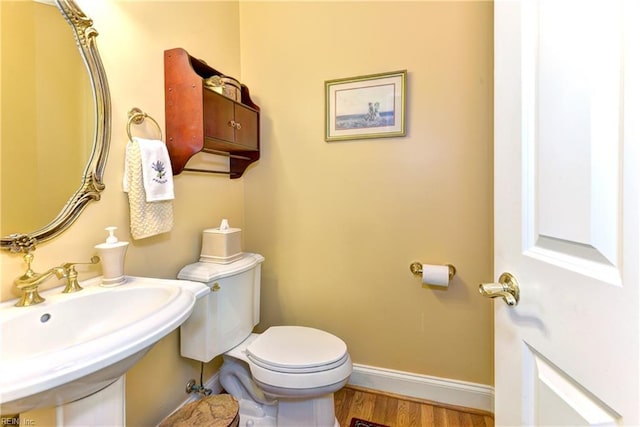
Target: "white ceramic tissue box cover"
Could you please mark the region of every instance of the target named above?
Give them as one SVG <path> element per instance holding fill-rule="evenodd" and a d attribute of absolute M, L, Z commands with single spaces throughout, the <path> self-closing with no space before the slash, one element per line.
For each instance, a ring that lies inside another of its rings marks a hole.
<path fill-rule="evenodd" d="M 241 233 L 241 229 L 237 228 L 231 228 L 224 230 L 217 228 L 203 230 L 202 243 L 202 248 L 200 258 L 200 262 L 213 262 L 225 264 L 232 262 L 242 257 Z"/>

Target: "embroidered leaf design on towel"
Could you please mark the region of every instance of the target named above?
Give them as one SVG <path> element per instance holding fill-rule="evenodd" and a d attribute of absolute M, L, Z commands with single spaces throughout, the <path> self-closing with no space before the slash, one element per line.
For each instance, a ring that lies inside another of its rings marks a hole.
<path fill-rule="evenodd" d="M 152 164 L 152 168 L 157 172 L 157 178 L 162 179 L 166 173 L 164 163 L 159 160 L 158 160 Z"/>

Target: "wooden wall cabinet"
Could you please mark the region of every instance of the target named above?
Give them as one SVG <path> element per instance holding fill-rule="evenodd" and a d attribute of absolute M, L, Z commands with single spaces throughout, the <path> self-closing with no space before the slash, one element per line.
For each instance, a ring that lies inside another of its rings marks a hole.
<path fill-rule="evenodd" d="M 250 98 L 249 90 L 245 85 L 241 85 L 241 102 L 237 102 L 204 86 L 204 80 L 212 76 L 224 74 L 191 56 L 183 48 L 175 48 L 164 52 L 166 139 L 174 176 L 185 170 L 218 173 L 228 173 L 232 179 L 241 177 L 248 166 L 260 158 L 260 109 Z M 221 171 L 198 170 L 184 167 L 188 160 L 195 154 L 202 151 L 230 156 L 230 171 Z"/>

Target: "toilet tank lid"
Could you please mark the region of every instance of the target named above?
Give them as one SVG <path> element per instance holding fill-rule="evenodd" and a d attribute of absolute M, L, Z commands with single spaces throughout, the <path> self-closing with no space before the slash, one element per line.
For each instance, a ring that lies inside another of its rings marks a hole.
<path fill-rule="evenodd" d="M 178 279 L 189 280 L 208 284 L 214 281 L 227 277 L 239 274 L 253 268 L 264 261 L 264 257 L 260 254 L 248 253 L 244 253 L 241 258 L 233 262 L 226 264 L 221 264 L 210 262 L 198 262 L 187 265 L 180 270 L 177 276 Z"/>

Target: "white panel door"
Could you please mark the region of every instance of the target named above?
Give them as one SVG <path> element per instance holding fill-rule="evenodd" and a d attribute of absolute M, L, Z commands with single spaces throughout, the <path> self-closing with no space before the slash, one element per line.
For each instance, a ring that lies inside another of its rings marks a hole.
<path fill-rule="evenodd" d="M 495 298 L 495 413 L 497 426 L 536 425 L 640 425 L 640 300 L 639 296 L 640 78 L 640 0 L 539 0 L 495 1 L 495 278 L 506 272 L 513 274 L 520 286 L 519 304 L 509 307 L 501 297 Z M 488 286 L 484 289 L 493 293 L 502 288 Z"/>

